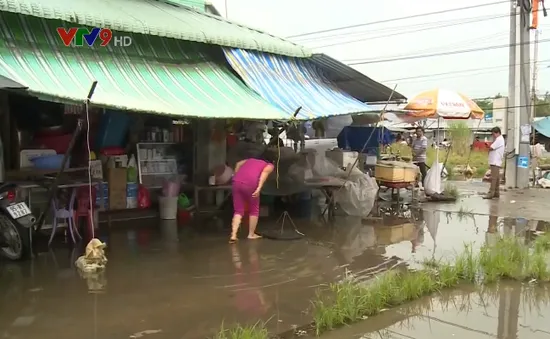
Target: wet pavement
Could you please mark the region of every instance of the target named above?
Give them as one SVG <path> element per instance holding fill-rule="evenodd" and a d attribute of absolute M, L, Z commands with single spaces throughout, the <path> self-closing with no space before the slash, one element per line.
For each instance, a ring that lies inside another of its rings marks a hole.
<path fill-rule="evenodd" d="M 532 188 L 525 190 L 508 189 L 501 186 L 501 197 L 497 200 L 484 200 L 481 195 L 488 193 L 489 184 L 476 180 L 471 181 L 454 181 L 450 183 L 456 186 L 462 195 L 456 203 L 426 203 L 422 204 L 422 208 L 427 209 L 440 210 L 456 212 L 460 210 L 466 210 L 472 213 L 482 215 L 497 215 L 503 217 L 522 217 L 537 220 L 550 220 L 550 208 L 548 208 L 548 198 L 550 190 L 539 188 Z"/>
<path fill-rule="evenodd" d="M 227 244 L 227 231 L 204 229 L 179 228 L 174 222 L 153 221 L 143 227 L 116 228 L 101 235 L 108 244 L 108 266 L 104 275 L 91 280 L 82 279 L 72 264 L 82 251 L 58 245 L 50 252 L 41 253 L 35 260 L 21 263 L 0 263 L 0 338 L 20 339 L 40 337 L 44 339 L 91 338 L 184 338 L 189 339 L 211 337 L 223 323 L 228 327 L 235 323 L 252 324 L 259 319 L 265 320 L 271 333 L 279 333 L 310 322 L 309 308 L 319 286 L 353 276 L 358 279 L 367 279 L 378 273 L 399 265 L 419 266 L 422 261 L 431 258 L 450 258 L 462 250 L 464 243 L 473 243 L 474 249 L 505 234 L 515 234 L 528 242 L 534 232 L 547 230 L 548 222 L 475 214 L 458 204 L 451 206 L 459 212 L 438 211 L 443 205 L 431 204 L 424 210 L 404 211 L 398 216 L 381 213 L 368 219 L 338 217 L 333 223 L 318 221 L 296 221 L 300 231 L 307 235 L 304 239 L 292 241 L 276 240 L 241 241 L 232 247 Z M 488 318 L 477 327 L 469 319 L 481 318 L 481 310 L 463 315 L 456 310 L 444 311 L 440 301 L 426 299 L 414 305 L 432 304 L 433 318 L 394 311 L 380 315 L 375 322 L 380 326 L 386 323 L 390 331 L 399 332 L 404 321 L 416 324 L 424 333 L 409 329 L 403 335 L 386 338 L 426 338 L 430 326 L 446 333 L 456 332 L 457 337 L 465 337 L 463 326 L 486 332 L 485 337 L 517 338 L 513 336 L 498 336 L 499 329 L 491 324 L 499 321 L 498 304 L 483 306 Z M 535 313 L 521 313 L 529 319 L 517 322 L 520 333 L 531 333 L 530 338 L 537 338 L 549 329 L 537 323 Z M 352 326 L 345 334 L 330 334 L 326 338 L 360 338 L 363 333 L 377 331 L 367 323 Z M 499 295 L 511 289 L 507 286 L 491 294 Z M 470 292 L 468 297 L 477 305 L 476 292 Z M 457 321 L 458 326 L 435 320 Z M 525 292 L 512 288 L 517 293 L 524 298 Z M 397 320 L 385 323 L 384 316 Z M 488 211 L 495 202 L 486 202 Z M 459 304 L 449 297 L 449 305 Z M 550 309 L 543 308 L 548 316 Z M 462 295 L 465 291 L 453 291 Z"/>

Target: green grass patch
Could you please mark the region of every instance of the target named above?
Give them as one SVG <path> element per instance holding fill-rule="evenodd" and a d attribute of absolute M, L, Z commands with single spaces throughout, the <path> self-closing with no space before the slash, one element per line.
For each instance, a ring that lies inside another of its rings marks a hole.
<path fill-rule="evenodd" d="M 238 325 L 230 329 L 225 329 L 223 322 L 220 329 L 213 339 L 269 339 L 270 337 L 268 331 L 263 323 L 258 322 L 251 326 L 244 326 Z"/>
<path fill-rule="evenodd" d="M 531 247 L 521 243 L 515 238 L 503 238 L 492 246 L 485 244 L 477 254 L 471 245 L 465 245 L 464 250 L 454 258 L 453 263 L 447 263 L 431 259 L 424 262 L 425 269 L 418 271 L 388 272 L 368 283 L 356 283 L 352 281 L 330 285 L 328 291 L 319 292 L 313 303 L 313 316 L 317 335 L 340 326 L 354 322 L 379 313 L 385 309 L 405 303 L 447 288 L 452 288 L 464 283 L 477 284 L 488 284 L 504 279 L 510 279 L 518 281 L 531 281 L 546 282 L 550 281 L 550 271 L 548 265 L 548 252 L 550 248 L 550 236 L 542 236 L 535 240 Z"/>
<path fill-rule="evenodd" d="M 455 184 L 446 183 L 444 188 L 443 195 L 455 198 L 456 199 L 460 196 L 458 189 Z"/>
<path fill-rule="evenodd" d="M 330 284 L 325 288 L 317 291 L 317 295 L 312 302 L 312 313 L 316 335 L 368 318 L 392 307 L 398 306 L 445 289 L 457 287 L 461 284 L 468 284 L 484 288 L 490 284 L 505 280 L 537 282 L 550 282 L 549 256 L 550 250 L 550 235 L 540 236 L 529 245 L 523 244 L 515 237 L 506 237 L 499 240 L 494 244 L 486 244 L 476 253 L 471 245 L 466 246 L 451 262 L 433 259 L 429 259 L 423 262 L 424 269 L 415 271 L 403 270 L 394 270 L 386 272 L 367 282 L 358 282 L 348 279 L 342 282 Z M 214 339 L 269 339 L 269 334 L 264 323 L 258 323 L 248 327 L 237 326 L 231 329 L 222 327 Z M 550 288 L 548 295 L 550 300 Z"/>

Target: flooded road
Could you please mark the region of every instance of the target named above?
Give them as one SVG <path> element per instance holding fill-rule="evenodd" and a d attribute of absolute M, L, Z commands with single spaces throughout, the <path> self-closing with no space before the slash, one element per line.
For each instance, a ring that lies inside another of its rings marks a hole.
<path fill-rule="evenodd" d="M 319 338 L 323 339 L 406 339 L 467 338 L 476 339 L 480 338 L 517 339 L 541 339 L 550 337 L 550 324 L 547 319 L 550 314 L 550 287 L 544 286 L 523 285 L 518 283 L 503 283 L 498 286 L 494 286 L 480 290 L 466 287 L 456 290 L 444 291 L 441 295 L 431 298 L 426 298 L 407 304 L 406 306 L 386 311 L 379 315 L 351 326 L 327 333 Z"/>
<path fill-rule="evenodd" d="M 108 243 L 107 255 L 109 260 L 105 274 L 89 280 L 82 279 L 72 264 L 82 251 L 60 246 L 49 252 L 42 253 L 33 261 L 18 263 L 0 262 L 0 338 L 21 339 L 32 338 L 51 339 L 170 338 L 210 338 L 224 323 L 228 327 L 235 323 L 252 324 L 259 319 L 265 320 L 271 333 L 280 333 L 311 322 L 309 308 L 319 286 L 341 280 L 351 275 L 363 280 L 398 265 L 417 266 L 426 259 L 451 257 L 462 249 L 464 243 L 474 243 L 474 249 L 505 234 L 517 234 L 528 241 L 532 232 L 545 229 L 548 223 L 523 220 L 471 215 L 464 211 L 457 213 L 433 211 L 418 211 L 404 220 L 395 220 L 388 226 L 386 216 L 377 219 L 337 218 L 333 224 L 322 222 L 296 222 L 301 231 L 307 235 L 304 239 L 293 241 L 276 240 L 242 241 L 233 246 L 228 246 L 226 232 L 195 232 L 177 227 L 175 223 L 154 221 L 149 227 L 112 230 L 101 238 Z M 356 326 L 349 339 L 363 330 Z M 425 327 L 426 318 L 413 321 Z M 447 315 L 437 314 L 437 318 L 446 319 Z M 483 328 L 490 334 L 496 329 Z"/>

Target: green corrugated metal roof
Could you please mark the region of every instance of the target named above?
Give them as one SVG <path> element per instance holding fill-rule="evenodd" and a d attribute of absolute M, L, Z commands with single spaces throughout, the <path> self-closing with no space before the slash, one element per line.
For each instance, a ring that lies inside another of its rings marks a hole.
<path fill-rule="evenodd" d="M 58 19 L 79 25 L 106 28 L 119 31 L 145 34 L 237 48 L 247 49 L 297 57 L 311 57 L 311 51 L 304 47 L 283 39 L 227 20 L 220 17 L 197 11 L 190 8 L 153 0 L 4 0 L 0 0 L 0 11 L 4 11 L 48 19 Z"/>
<path fill-rule="evenodd" d="M 283 119 L 289 115 L 270 105 L 247 87 L 226 68 L 209 60 L 201 53 L 203 45 L 199 44 L 136 34 L 132 36 L 134 42 L 130 48 L 98 48 L 60 46 L 60 40 L 55 31 L 61 22 L 5 13 L 0 13 L 0 74 L 28 87 L 30 91 L 45 99 L 61 101 L 83 101 L 93 81 L 97 79 L 98 85 L 92 99 L 93 104 L 127 110 L 169 115 L 212 118 Z"/>
<path fill-rule="evenodd" d="M 167 1 L 178 4 L 196 9 L 196 10 L 201 12 L 205 12 L 206 8 L 206 1 L 204 0 L 167 0 Z"/>

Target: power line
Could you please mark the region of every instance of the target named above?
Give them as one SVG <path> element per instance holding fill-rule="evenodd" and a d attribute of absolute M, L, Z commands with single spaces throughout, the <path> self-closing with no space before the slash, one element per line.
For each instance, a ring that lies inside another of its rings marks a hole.
<path fill-rule="evenodd" d="M 411 24 L 394 26 L 375 29 L 376 28 L 372 28 L 367 30 L 351 32 L 340 32 L 328 35 L 324 35 L 307 37 L 299 40 L 302 43 L 306 43 L 313 42 L 321 40 L 328 40 L 340 38 L 345 37 L 347 38 L 367 35 L 375 33 L 385 33 L 398 31 L 415 29 L 420 28 L 432 27 L 435 25 L 441 25 L 448 24 L 456 22 L 461 22 L 465 20 L 476 19 L 482 19 L 492 15 L 486 15 L 474 17 L 458 18 L 451 20 L 446 20 L 432 21 L 415 24 Z"/>
<path fill-rule="evenodd" d="M 369 64 L 390 62 L 408 60 L 428 58 L 432 57 L 459 54 L 491 50 L 496 49 L 504 48 L 508 48 L 521 45 L 530 44 L 530 41 L 525 43 L 510 44 L 489 46 L 482 48 L 475 48 L 459 50 L 446 52 L 427 54 L 396 58 L 380 59 L 376 60 L 376 59 L 371 60 L 367 59 L 359 59 L 341 60 L 349 65 L 356 65 Z M 550 39 L 544 39 L 539 41 L 539 43 L 550 42 Z"/>
<path fill-rule="evenodd" d="M 506 110 L 515 108 L 532 107 L 537 107 L 550 106 L 550 103 L 540 103 L 538 104 L 531 104 L 521 105 L 507 106 L 497 107 L 497 109 L 501 109 Z M 475 101 L 478 100 L 482 100 L 497 99 L 497 97 L 489 97 L 485 98 L 473 98 L 471 99 Z M 495 108 L 493 106 L 493 112 Z M 424 118 L 427 119 L 432 119 L 430 118 Z M 391 111 L 392 110 L 388 111 L 391 112 Z"/>
<path fill-rule="evenodd" d="M 425 78 L 432 77 L 450 75 L 448 74 L 466 73 L 479 71 L 483 71 L 492 69 L 509 68 L 509 64 L 505 65 L 495 66 L 488 67 L 476 68 L 445 72 L 437 73 L 426 74 L 400 78 L 385 80 L 380 81 L 383 82 L 394 82 L 406 80 L 420 79 Z M 546 59 L 539 62 L 543 63 L 546 62 L 550 62 L 550 59 Z M 519 64 L 514 65 L 521 65 L 521 63 L 517 63 Z M 530 62 L 527 63 L 530 64 Z"/>
<path fill-rule="evenodd" d="M 509 0 L 503 0 L 494 2 L 476 5 L 457 8 L 450 9 L 424 13 L 408 16 L 394 18 L 360 24 L 351 25 L 328 29 L 310 32 L 293 35 L 286 38 L 294 38 L 312 35 L 316 34 L 320 34 L 334 31 L 347 29 L 360 27 L 391 22 L 404 20 L 423 17 L 442 14 L 459 11 L 467 10 L 496 5 L 500 4 L 509 3 Z"/>
<path fill-rule="evenodd" d="M 437 26 L 427 27 L 409 31 L 392 33 L 373 37 L 369 37 L 346 41 L 341 42 L 337 42 L 313 47 L 314 48 L 323 48 L 359 42 L 401 35 L 415 33 L 430 30 L 450 27 L 481 22 L 503 18 L 507 18 L 511 16 L 508 14 L 502 14 L 500 15 L 485 16 L 478 18 L 463 19 L 464 21 L 452 23 L 448 23 Z"/>
<path fill-rule="evenodd" d="M 483 75 L 491 74 L 508 71 L 507 69 L 501 69 L 499 70 L 494 70 L 475 72 L 477 73 L 461 74 L 452 76 L 448 76 L 443 78 L 429 78 L 421 80 L 415 81 L 407 81 L 399 82 L 400 85 L 411 84 L 415 84 L 428 82 L 439 81 L 454 79 L 459 78 L 466 78 L 464 77 L 472 78 Z M 386 82 L 389 84 L 393 84 L 397 82 L 395 82 Z"/>
<path fill-rule="evenodd" d="M 370 29 L 366 31 L 350 32 L 336 33 L 336 34 L 306 37 L 299 40 L 299 43 L 304 44 L 314 43 L 319 41 L 332 40 L 341 38 L 362 37 L 360 36 L 370 35 L 374 33 L 384 33 L 401 31 L 405 34 L 412 29 L 421 28 L 439 28 L 442 26 L 453 23 L 464 23 L 465 20 L 477 20 L 481 21 L 495 16 L 491 15 L 483 15 L 483 16 L 463 18 L 460 18 L 452 20 L 447 20 L 433 21 L 416 24 L 403 25 L 388 27 L 377 29 Z M 550 27 L 550 25 L 540 25 L 539 28 L 542 29 L 546 27 Z M 372 39 L 378 38 L 380 36 L 374 36 Z M 504 16 L 509 17 L 509 12 Z"/>
<path fill-rule="evenodd" d="M 494 40 L 500 36 L 508 35 L 508 32 L 499 32 L 488 35 L 477 37 L 476 38 L 456 41 L 452 43 L 438 46 L 430 47 L 432 48 L 417 49 L 397 54 L 386 55 L 383 57 L 389 58 L 407 56 L 414 53 L 421 53 L 419 52 L 427 53 L 431 53 L 447 51 L 452 48 L 456 48 L 457 46 L 461 46 L 474 44 L 479 45 L 479 43 L 488 40 Z"/>

